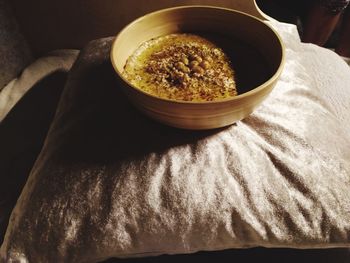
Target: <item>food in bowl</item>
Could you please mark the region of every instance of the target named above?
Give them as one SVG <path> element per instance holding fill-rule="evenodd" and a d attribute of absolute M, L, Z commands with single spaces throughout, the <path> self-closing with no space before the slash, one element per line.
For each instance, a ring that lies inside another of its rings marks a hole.
<path fill-rule="evenodd" d="M 214 101 L 236 96 L 237 94 L 235 78 L 235 74 L 229 58 L 222 49 L 206 37 L 195 34 L 183 33 L 173 33 L 148 40 L 142 43 L 128 59 L 124 67 L 123 75 L 131 84 L 149 94 L 162 98 L 174 100 L 200 102 L 205 101 Z"/>
<path fill-rule="evenodd" d="M 270 93 L 277 82 L 282 71 L 284 62 L 284 47 L 280 38 L 273 28 L 267 23 L 244 13 L 230 9 L 204 6 L 185 6 L 160 10 L 146 15 L 137 19 L 128 25 L 117 35 L 111 50 L 111 62 L 116 72 L 117 82 L 116 88 L 121 89 L 133 105 L 145 115 L 164 124 L 179 128 L 195 130 L 201 130 L 219 128 L 229 125 L 246 117 L 255 110 Z M 193 33 L 213 39 L 225 52 L 231 60 L 233 68 L 237 92 L 237 96 L 211 101 L 188 101 L 168 99 L 152 95 L 142 90 L 131 83 L 124 73 L 126 64 L 128 60 L 142 44 L 150 40 L 163 36 L 183 33 Z"/>

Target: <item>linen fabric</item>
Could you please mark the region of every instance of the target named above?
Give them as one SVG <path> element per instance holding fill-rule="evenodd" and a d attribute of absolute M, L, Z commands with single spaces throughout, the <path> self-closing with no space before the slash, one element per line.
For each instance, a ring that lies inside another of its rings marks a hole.
<path fill-rule="evenodd" d="M 348 247 L 350 243 L 350 96 L 350 68 L 334 52 L 309 44 L 301 44 L 294 26 L 272 22 L 285 42 L 287 55 L 285 68 L 277 85 L 270 95 L 256 111 L 244 120 L 223 129 L 198 132 L 174 129 L 155 122 L 145 117 L 131 106 L 118 86 L 109 59 L 111 38 L 91 42 L 81 53 L 70 74 L 54 120 L 41 153 L 14 209 L 0 253 L 2 261 L 37 262 L 95 262 L 113 257 L 135 257 L 151 255 L 189 253 L 201 250 L 215 250 L 261 246 L 270 247 L 315 248 Z"/>
<path fill-rule="evenodd" d="M 62 50 L 53 52 L 48 55 L 37 60 L 30 65 L 17 77 L 13 80 L 0 91 L 0 243 L 2 243 L 10 215 L 15 204 L 29 175 L 31 169 L 42 148 L 46 136 L 54 115 L 67 78 L 68 72 L 78 53 L 77 50 Z"/>

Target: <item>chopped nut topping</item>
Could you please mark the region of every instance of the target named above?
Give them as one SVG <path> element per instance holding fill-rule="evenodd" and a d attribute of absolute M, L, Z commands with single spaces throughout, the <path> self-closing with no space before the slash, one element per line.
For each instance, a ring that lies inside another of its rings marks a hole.
<path fill-rule="evenodd" d="M 188 101 L 209 101 L 231 97 L 237 95 L 234 77 L 234 73 L 229 60 L 223 51 L 208 40 L 202 37 L 191 34 L 173 34 L 150 40 L 142 44 L 128 60 L 125 66 L 123 73 L 128 80 L 137 87 L 149 93 L 163 98 Z"/>
<path fill-rule="evenodd" d="M 203 61 L 199 64 L 203 69 L 209 69 L 210 67 L 210 63 L 208 61 L 205 60 Z"/>
<path fill-rule="evenodd" d="M 193 69 L 194 67 L 199 65 L 199 62 L 197 61 L 191 61 L 190 64 L 190 68 Z"/>
<path fill-rule="evenodd" d="M 205 71 L 201 66 L 197 65 L 198 66 L 195 66 L 192 68 L 193 72 L 197 73 L 201 75 L 203 75 Z"/>
<path fill-rule="evenodd" d="M 190 64 L 189 63 L 189 61 L 187 57 L 187 56 L 183 55 L 181 59 L 182 62 L 186 65 Z"/>

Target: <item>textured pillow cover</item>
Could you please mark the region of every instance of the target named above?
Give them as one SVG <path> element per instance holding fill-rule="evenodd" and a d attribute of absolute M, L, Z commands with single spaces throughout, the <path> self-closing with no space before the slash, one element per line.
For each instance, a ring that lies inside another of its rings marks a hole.
<path fill-rule="evenodd" d="M 201 250 L 215 250 L 256 246 L 306 248 L 348 247 L 350 239 L 350 102 L 348 89 L 350 85 L 350 70 L 340 58 L 330 51 L 311 45 L 301 44 L 293 26 L 275 23 L 285 42 L 287 54 L 286 66 L 279 82 L 267 100 L 248 118 L 224 129 L 202 132 L 183 131 L 164 126 L 148 119 L 140 114 L 131 106 L 118 88 L 108 57 L 111 43 L 111 38 L 93 42 L 83 51 L 72 69 L 55 117 L 44 146 L 13 212 L 0 253 L 2 261 L 39 262 L 94 262 L 113 257 L 126 257 L 181 253 L 188 253 Z"/>
<path fill-rule="evenodd" d="M 0 91 L 0 243 L 2 243 L 3 239 L 11 212 L 29 175 L 31 169 L 43 145 L 44 140 L 55 114 L 56 109 L 66 81 L 69 70 L 79 51 L 69 50 L 54 51 L 48 55 L 37 60 L 27 67 L 17 78 L 13 80 Z"/>
<path fill-rule="evenodd" d="M 72 50 L 66 49 L 64 50 L 55 50 L 36 60 L 24 69 L 22 73 L 17 77 L 12 80 L 1 90 L 0 95 L 0 122 L 5 118 L 10 111 L 25 94 L 34 86 L 41 81 L 46 77 L 55 72 L 60 71 L 68 72 L 76 58 L 79 52 L 78 50 Z"/>

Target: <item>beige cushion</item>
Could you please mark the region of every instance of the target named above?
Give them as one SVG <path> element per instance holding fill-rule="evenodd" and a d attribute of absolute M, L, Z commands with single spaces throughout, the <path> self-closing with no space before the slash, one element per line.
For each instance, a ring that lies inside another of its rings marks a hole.
<path fill-rule="evenodd" d="M 0 243 L 2 243 L 3 237 L 7 227 L 9 216 L 28 177 L 35 160 L 41 149 L 49 127 L 52 120 L 70 68 L 77 55 L 78 51 L 70 50 L 63 50 L 50 53 L 48 56 L 40 58 L 27 67 L 20 75 L 9 83 L 0 93 L 0 185 Z"/>
<path fill-rule="evenodd" d="M 348 88 L 350 84 L 350 69 L 341 58 L 332 52 L 315 46 L 300 43 L 294 26 L 275 23 L 275 27 L 281 34 L 286 46 L 286 66 L 278 84 L 266 101 L 248 118 L 224 129 L 202 132 L 192 132 L 170 128 L 150 120 L 134 109 L 120 91 L 109 61 L 109 54 L 112 39 L 104 39 L 93 42 L 83 51 L 71 71 L 54 120 L 44 146 L 13 212 L 4 242 L 0 250 L 1 260 L 18 262 L 95 262 L 112 257 L 135 257 L 152 255 L 190 253 L 202 250 L 216 250 L 259 246 L 272 247 L 313 248 L 346 247 L 350 245 L 350 213 L 349 209 L 350 191 L 350 137 L 349 133 L 350 103 Z"/>
<path fill-rule="evenodd" d="M 58 50 L 49 53 L 45 56 L 38 59 L 31 64 L 16 78 L 12 80 L 1 90 L 0 95 L 0 123 L 7 114 L 12 108 L 22 97 L 26 92 L 42 79 L 47 76 L 51 73 L 55 71 L 60 70 L 68 71 L 72 65 L 77 56 L 78 52 L 77 50 Z"/>

